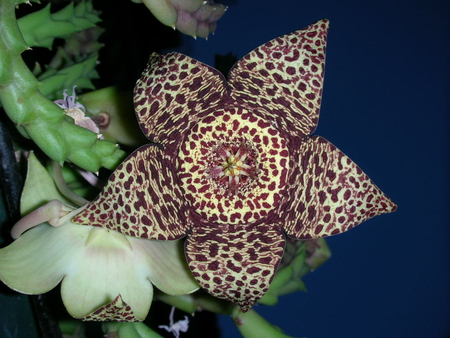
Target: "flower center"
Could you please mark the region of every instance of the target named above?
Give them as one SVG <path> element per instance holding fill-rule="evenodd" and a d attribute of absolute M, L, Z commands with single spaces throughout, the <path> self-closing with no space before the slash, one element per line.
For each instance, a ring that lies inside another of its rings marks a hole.
<path fill-rule="evenodd" d="M 221 144 L 215 149 L 211 166 L 205 170 L 210 176 L 211 179 L 221 186 L 226 187 L 229 195 L 237 194 L 239 188 L 243 189 L 249 180 L 254 180 L 257 178 L 258 170 L 252 155 L 252 149 L 249 143 L 245 141 L 242 141 L 236 151 L 232 153 L 225 144 Z"/>
<path fill-rule="evenodd" d="M 205 117 L 192 127 L 181 145 L 177 159 L 177 172 L 185 197 L 194 209 L 205 219 L 212 222 L 232 224 L 243 224 L 256 221 L 267 216 L 269 211 L 273 209 L 281 199 L 286 180 L 289 161 L 289 153 L 287 149 L 286 142 L 275 128 L 269 123 L 243 109 L 235 109 L 219 110 Z"/>

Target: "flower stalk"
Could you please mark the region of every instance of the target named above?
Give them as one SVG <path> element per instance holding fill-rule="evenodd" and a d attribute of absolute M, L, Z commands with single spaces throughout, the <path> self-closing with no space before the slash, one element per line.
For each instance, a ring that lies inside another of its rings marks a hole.
<path fill-rule="evenodd" d="M 273 325 L 268 322 L 254 310 L 252 309 L 247 312 L 243 312 L 237 307 L 235 307 L 232 313 L 232 318 L 236 326 L 244 338 L 294 338 L 283 333 L 280 329 Z"/>

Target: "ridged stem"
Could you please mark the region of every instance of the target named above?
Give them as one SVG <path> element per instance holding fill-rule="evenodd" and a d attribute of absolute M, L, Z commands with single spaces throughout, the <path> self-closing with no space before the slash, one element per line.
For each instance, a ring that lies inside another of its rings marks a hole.
<path fill-rule="evenodd" d="M 102 166 L 112 170 L 125 158 L 125 153 L 113 143 L 97 139 L 97 134 L 74 124 L 72 120 L 66 116 L 64 111 L 40 93 L 39 89 L 39 83 L 22 59 L 21 55 L 28 47 L 19 29 L 15 15 L 15 7 L 25 1 L 11 0 L 1 0 L 0 5 L 0 101 L 8 116 L 18 127 L 22 134 L 30 138 L 51 158 L 61 164 L 65 161 L 69 161 L 89 171 L 96 172 Z"/>

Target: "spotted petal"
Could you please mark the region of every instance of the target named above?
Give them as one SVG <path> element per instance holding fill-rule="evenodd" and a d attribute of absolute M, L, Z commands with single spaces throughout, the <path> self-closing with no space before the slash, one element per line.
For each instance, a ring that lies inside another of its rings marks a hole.
<path fill-rule="evenodd" d="M 229 84 L 232 89 L 230 96 L 248 108 L 254 108 L 256 114 L 262 115 L 270 120 L 282 130 L 286 130 L 293 136 L 311 134 L 316 128 L 318 121 L 323 83 L 326 39 L 328 27 L 328 20 L 322 20 L 305 28 L 272 40 L 257 48 L 237 62 L 230 74 Z"/>
<path fill-rule="evenodd" d="M 226 90 L 225 79 L 219 71 L 185 55 L 173 52 L 164 55 L 152 54 L 146 68 L 137 83 L 134 90 L 134 101 L 138 120 L 142 130 L 149 139 L 162 144 L 171 149 L 176 149 L 184 134 L 198 119 L 215 110 L 218 106 Z"/>
<path fill-rule="evenodd" d="M 283 204 L 277 212 L 278 217 L 284 221 L 284 228 L 288 235 L 298 239 L 320 238 L 341 233 L 377 215 L 394 211 L 396 206 L 369 178 L 355 163 L 332 144 L 320 136 L 312 136 L 304 140 L 292 160 L 299 164 L 293 167 L 287 191 L 287 200 L 292 202 Z"/>
<path fill-rule="evenodd" d="M 160 240 L 171 240 L 180 238 L 186 235 L 189 219 L 187 210 L 184 206 L 183 197 L 174 174 L 173 166 L 175 165 L 172 157 L 168 155 L 156 146 L 148 145 L 140 148 L 133 153 L 117 168 L 100 194 L 88 207 L 73 220 L 74 223 L 98 226 L 114 230 L 135 237 Z"/>
<path fill-rule="evenodd" d="M 83 320 L 90 321 L 116 321 L 120 322 L 124 321 L 129 322 L 133 322 L 140 321 L 133 312 L 131 307 L 125 302 L 123 300 L 122 296 L 118 295 L 112 302 L 108 304 L 101 307 L 90 314 L 83 318 Z"/>
<path fill-rule="evenodd" d="M 276 269 L 284 252 L 285 239 L 280 227 L 274 224 L 270 225 L 263 224 L 257 225 L 220 225 L 211 223 L 206 225 L 194 226 L 190 235 L 187 240 L 185 250 L 189 266 L 195 278 L 201 286 L 214 296 L 231 301 L 239 305 L 244 312 L 249 310 L 257 300 L 265 294 L 273 278 Z"/>

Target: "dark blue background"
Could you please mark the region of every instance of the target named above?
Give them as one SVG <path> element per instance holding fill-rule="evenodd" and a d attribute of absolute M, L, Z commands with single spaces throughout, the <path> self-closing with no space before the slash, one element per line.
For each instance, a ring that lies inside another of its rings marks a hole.
<path fill-rule="evenodd" d="M 238 0 L 229 2 L 229 10 L 220 21 L 215 35 L 208 40 L 186 38 L 180 51 L 213 66 L 215 53 L 225 54 L 231 51 L 241 57 L 268 40 L 304 27 L 322 18 L 330 18 L 324 93 L 319 126 L 315 134 L 322 135 L 351 157 L 399 207 L 395 213 L 377 217 L 344 234 L 328 239 L 333 256 L 325 265 L 305 278 L 309 291 L 286 296 L 274 307 L 257 307 L 258 312 L 291 335 L 312 338 L 332 337 L 363 338 L 417 337 L 438 338 L 450 337 L 449 190 L 449 122 L 448 118 L 450 34 L 450 1 L 421 1 L 301 0 Z M 223 316 L 224 337 L 239 336 L 230 319 Z"/>

